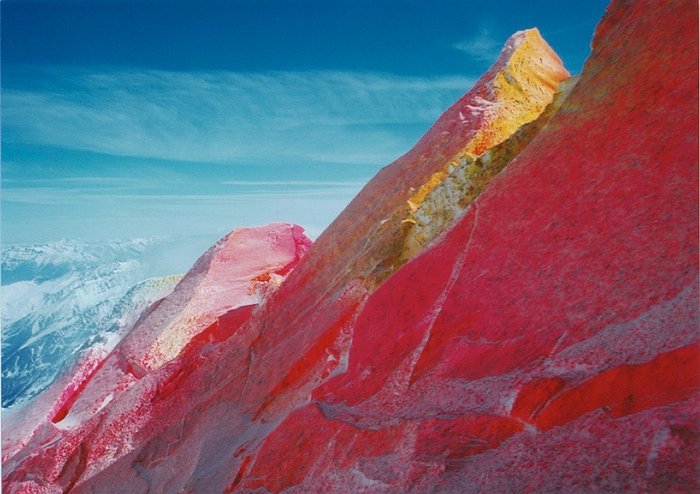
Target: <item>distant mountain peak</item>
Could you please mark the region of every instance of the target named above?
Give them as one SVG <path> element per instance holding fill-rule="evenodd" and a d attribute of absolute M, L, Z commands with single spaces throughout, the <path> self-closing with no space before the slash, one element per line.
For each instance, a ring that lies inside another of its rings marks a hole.
<path fill-rule="evenodd" d="M 299 227 L 281 224 L 235 232 L 211 249 L 165 300 L 150 307 L 115 351 L 86 361 L 25 409 L 3 421 L 3 487 L 9 492 L 325 492 L 698 492 L 700 370 L 698 246 L 698 23 L 695 3 L 614 0 L 597 30 L 592 53 L 579 79 L 572 79 L 535 29 L 515 33 L 487 74 L 441 117 L 412 150 L 381 171 L 312 246 Z"/>

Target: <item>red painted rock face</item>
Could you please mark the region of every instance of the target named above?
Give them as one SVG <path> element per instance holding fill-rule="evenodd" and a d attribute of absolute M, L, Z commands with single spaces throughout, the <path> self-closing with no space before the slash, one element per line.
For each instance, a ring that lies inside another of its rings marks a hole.
<path fill-rule="evenodd" d="M 698 486 L 700 367 L 698 340 L 698 7 L 689 1 L 614 2 L 596 31 L 592 53 L 577 84 L 545 126 L 438 237 L 386 277 L 368 281 L 374 272 L 361 262 L 356 250 L 343 248 L 374 229 L 386 212 L 396 211 L 416 192 L 396 186 L 400 168 L 420 156 L 428 171 L 414 171 L 423 185 L 467 144 L 468 136 L 449 136 L 450 151 L 441 156 L 432 130 L 409 155 L 376 176 L 363 195 L 387 191 L 380 216 L 351 219 L 357 201 L 333 224 L 273 295 L 258 309 L 240 306 L 213 319 L 184 344 L 176 357 L 157 367 L 146 365 L 102 407 L 61 428 L 45 419 L 25 445 L 3 459 L 4 485 L 8 492 L 451 492 L 695 492 Z M 458 108 L 446 113 L 436 129 L 451 129 L 449 119 L 458 119 Z M 105 378 L 90 384 L 97 390 L 115 386 Z M 386 253 L 374 238 L 367 239 L 373 253 Z M 363 275 L 346 275 L 349 266 Z"/>

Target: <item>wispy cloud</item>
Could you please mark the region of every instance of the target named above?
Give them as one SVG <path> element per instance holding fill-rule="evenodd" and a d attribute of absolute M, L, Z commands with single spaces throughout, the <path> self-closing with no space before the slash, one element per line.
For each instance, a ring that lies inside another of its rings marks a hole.
<path fill-rule="evenodd" d="M 3 96 L 3 125 L 7 138 L 17 142 L 50 145 L 117 155 L 191 161 L 276 163 L 312 161 L 383 165 L 408 150 L 416 139 L 450 104 L 473 84 L 474 80 L 463 77 L 418 78 L 384 74 L 323 71 L 254 73 L 218 72 L 182 72 L 115 70 L 96 71 L 72 68 L 55 68 L 41 73 L 42 84 L 33 89 L 5 89 Z"/>
<path fill-rule="evenodd" d="M 497 40 L 492 34 L 489 29 L 482 27 L 477 34 L 472 37 L 465 39 L 454 44 L 453 48 L 465 53 L 471 58 L 475 60 L 487 62 L 494 62 L 498 56 L 500 52 L 502 41 Z"/>
<path fill-rule="evenodd" d="M 262 225 L 273 222 L 286 221 L 303 225 L 311 237 L 316 237 L 337 216 L 360 189 L 361 185 L 339 185 L 324 187 L 311 187 L 293 191 L 286 188 L 243 191 L 239 193 L 195 194 L 137 194 L 124 192 L 98 193 L 91 189 L 74 189 L 67 193 L 65 189 L 51 188 L 19 188 L 3 190 L 3 217 L 23 218 L 21 221 L 3 221 L 3 240 L 7 243 L 25 243 L 61 238 L 97 239 L 164 236 L 183 238 L 193 235 L 207 235 L 211 244 L 220 235 L 236 227 Z"/>
<path fill-rule="evenodd" d="M 30 185 L 37 184 L 53 184 L 57 183 L 68 184 L 76 184 L 104 186 L 130 186 L 136 184 L 142 184 L 142 180 L 137 178 L 98 176 L 100 177 L 84 176 L 76 176 L 78 177 L 48 178 L 41 178 L 31 179 L 25 178 L 21 180 L 3 178 L 2 181 L 5 184 L 26 184 Z"/>
<path fill-rule="evenodd" d="M 365 182 L 355 181 L 304 181 L 297 180 L 279 181 L 270 181 L 262 180 L 258 181 L 242 180 L 222 181 L 222 185 L 246 186 L 271 186 L 288 187 L 292 186 L 313 187 L 347 186 L 361 186 L 365 184 Z"/>

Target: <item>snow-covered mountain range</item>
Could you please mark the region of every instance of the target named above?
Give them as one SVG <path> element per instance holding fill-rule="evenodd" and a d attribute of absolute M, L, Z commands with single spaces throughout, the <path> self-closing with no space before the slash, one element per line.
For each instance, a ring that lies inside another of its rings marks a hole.
<path fill-rule="evenodd" d="M 72 240 L 64 240 L 42 244 L 4 246 L 2 252 L 2 285 L 1 289 L 2 337 L 2 408 L 27 401 L 47 387 L 61 371 L 70 365 L 82 351 L 95 345 L 103 345 L 107 351 L 118 341 L 119 332 L 130 326 L 142 311 L 152 303 L 170 293 L 180 279 L 179 275 L 150 278 L 154 272 L 147 258 L 155 248 L 163 247 L 163 240 L 143 239 L 133 239 L 124 241 L 104 242 L 87 242 Z"/>

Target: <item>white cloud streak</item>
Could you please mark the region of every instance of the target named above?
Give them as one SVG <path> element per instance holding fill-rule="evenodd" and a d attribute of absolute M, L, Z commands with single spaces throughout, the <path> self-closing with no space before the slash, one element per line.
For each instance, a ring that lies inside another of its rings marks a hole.
<path fill-rule="evenodd" d="M 42 86 L 31 90 L 5 89 L 3 96 L 3 126 L 13 142 L 47 145 L 119 155 L 184 161 L 278 163 L 302 163 L 306 161 L 381 165 L 409 150 L 418 136 L 455 100 L 470 88 L 475 80 L 464 77 L 419 78 L 373 73 L 334 72 L 330 71 L 251 73 L 221 72 L 182 72 L 55 68 L 41 71 Z"/>
<path fill-rule="evenodd" d="M 312 181 L 304 180 L 270 181 L 262 180 L 258 181 L 244 180 L 233 180 L 220 182 L 224 185 L 245 186 L 273 186 L 288 187 L 293 186 L 316 187 L 343 186 L 361 186 L 365 184 L 365 182 L 351 181 Z"/>
<path fill-rule="evenodd" d="M 500 52 L 502 43 L 495 39 L 488 29 L 482 27 L 479 32 L 474 36 L 463 40 L 453 45 L 453 48 L 466 54 L 472 59 L 483 62 L 495 62 Z"/>

